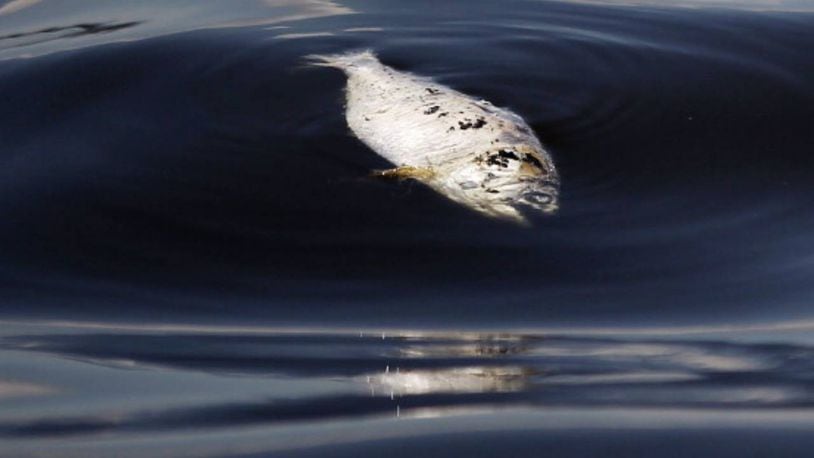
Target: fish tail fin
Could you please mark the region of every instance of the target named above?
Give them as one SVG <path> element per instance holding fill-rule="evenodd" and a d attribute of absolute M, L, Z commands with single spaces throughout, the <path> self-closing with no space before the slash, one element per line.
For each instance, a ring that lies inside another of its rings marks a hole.
<path fill-rule="evenodd" d="M 344 70 L 361 65 L 375 62 L 378 63 L 378 59 L 370 49 L 354 51 L 336 54 L 315 54 L 304 56 L 309 65 L 336 68 Z"/>

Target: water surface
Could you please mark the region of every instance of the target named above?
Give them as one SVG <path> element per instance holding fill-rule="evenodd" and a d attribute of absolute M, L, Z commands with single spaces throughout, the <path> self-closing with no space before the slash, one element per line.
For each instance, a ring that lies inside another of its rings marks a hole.
<path fill-rule="evenodd" d="M 812 445 L 814 245 L 814 167 L 810 155 L 814 137 L 814 10 L 808 1 L 688 0 L 665 3 L 637 0 L 467 2 L 271 0 L 141 1 L 17 0 L 0 2 L 0 442 L 5 456 L 193 456 L 528 455 L 584 456 L 601 450 L 621 456 L 771 455 L 804 457 Z M 303 55 L 368 48 L 394 68 L 423 75 L 521 114 L 551 152 L 562 178 L 561 211 L 554 217 L 534 217 L 529 228 L 483 218 L 417 184 L 383 182 L 367 177 L 370 170 L 391 166 L 350 135 L 343 115 L 343 75 L 304 64 Z"/>

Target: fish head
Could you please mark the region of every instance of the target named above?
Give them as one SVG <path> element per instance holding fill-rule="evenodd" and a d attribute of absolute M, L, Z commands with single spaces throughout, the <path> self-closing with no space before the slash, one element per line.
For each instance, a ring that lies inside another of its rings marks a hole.
<path fill-rule="evenodd" d="M 494 217 L 522 222 L 527 221 L 523 213 L 530 210 L 553 215 L 559 208 L 559 178 L 551 160 L 541 146 L 521 144 L 508 147 L 496 147 L 473 157 L 469 157 L 461 163 L 450 167 L 445 185 L 445 193 L 452 199 L 471 208 Z"/>

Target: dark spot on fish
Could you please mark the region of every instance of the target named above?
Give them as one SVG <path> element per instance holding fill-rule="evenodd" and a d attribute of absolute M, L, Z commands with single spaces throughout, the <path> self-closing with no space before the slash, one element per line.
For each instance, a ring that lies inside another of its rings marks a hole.
<path fill-rule="evenodd" d="M 435 105 L 425 110 L 424 113 L 425 115 L 429 115 L 434 113 L 438 111 L 441 108 L 437 105 Z"/>
<path fill-rule="evenodd" d="M 431 88 L 427 87 L 429 88 L 425 88 L 428 93 L 434 95 L 440 93 L 440 90 L 434 89 L 435 88 Z"/>
<path fill-rule="evenodd" d="M 508 167 L 508 159 L 502 157 L 498 154 L 489 154 L 486 160 L 486 164 L 492 166 L 498 166 L 504 168 Z"/>
<path fill-rule="evenodd" d="M 482 127 L 487 124 L 484 118 L 478 117 L 474 122 L 470 118 L 466 118 L 462 121 L 458 122 L 460 130 L 466 130 L 470 128 L 478 129 Z"/>
<path fill-rule="evenodd" d="M 438 117 L 439 118 L 447 116 L 450 113 L 446 112 L 443 112 L 439 114 Z"/>
<path fill-rule="evenodd" d="M 535 166 L 541 170 L 545 170 L 541 161 L 532 155 L 528 153 L 526 153 L 523 158 L 522 160 Z"/>
<path fill-rule="evenodd" d="M 366 117 L 364 117 L 365 122 L 366 121 L 370 121 L 370 118 Z"/>
<path fill-rule="evenodd" d="M 495 189 L 491 188 L 485 189 L 485 192 L 495 194 L 499 193 L 499 191 Z"/>
<path fill-rule="evenodd" d="M 448 128 L 447 132 L 450 132 L 455 130 L 455 128 L 456 127 L 452 126 Z"/>
<path fill-rule="evenodd" d="M 502 158 L 514 160 L 518 160 L 520 159 L 514 151 L 502 149 L 498 151 L 498 155 Z"/>

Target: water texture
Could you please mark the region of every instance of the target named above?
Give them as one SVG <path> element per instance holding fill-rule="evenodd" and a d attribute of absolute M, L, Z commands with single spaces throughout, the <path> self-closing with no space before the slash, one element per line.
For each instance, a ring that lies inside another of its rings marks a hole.
<path fill-rule="evenodd" d="M 806 0 L 587 0 L 583 1 L 211 0 L 142 1 L 0 0 L 0 456 L 96 457 L 449 456 L 805 456 L 814 444 L 814 316 L 810 302 L 814 293 L 814 164 L 811 153 L 814 142 L 814 6 Z M 424 76 L 522 115 L 551 153 L 562 179 L 559 213 L 531 216 L 528 228 L 482 217 L 415 183 L 376 180 L 368 172 L 393 166 L 351 136 L 344 118 L 342 74 L 308 66 L 303 56 L 371 48 L 385 64 Z"/>

